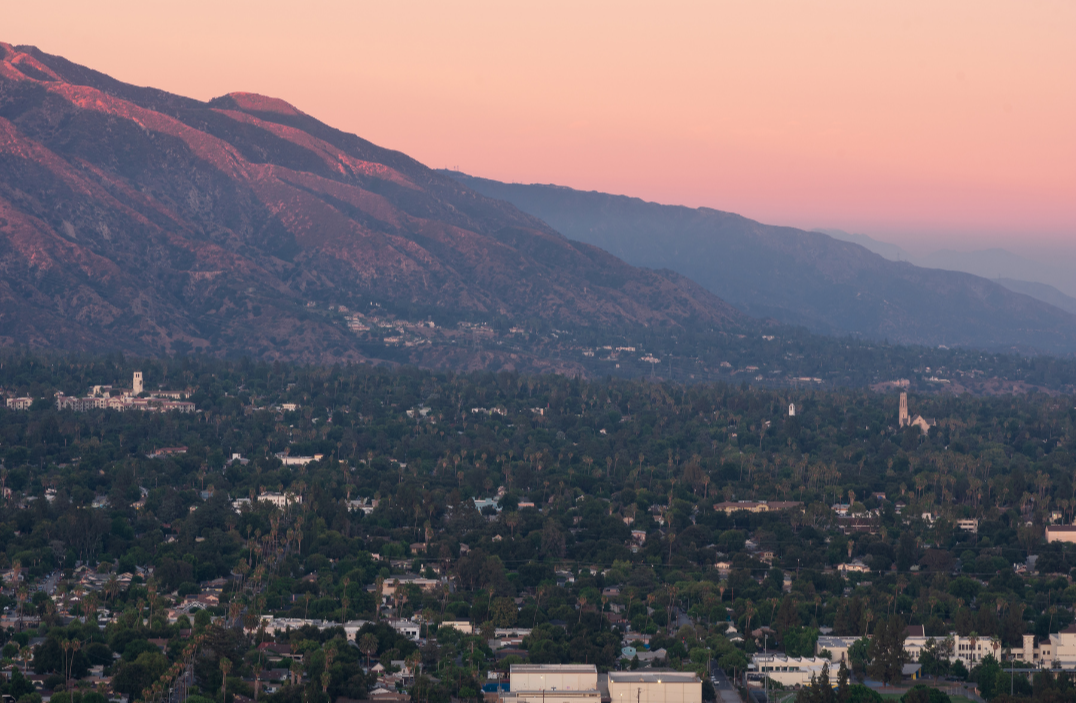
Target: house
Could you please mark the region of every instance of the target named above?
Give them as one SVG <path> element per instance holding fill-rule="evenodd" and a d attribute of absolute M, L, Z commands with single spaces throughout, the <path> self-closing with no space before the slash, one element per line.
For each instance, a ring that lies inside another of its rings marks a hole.
<path fill-rule="evenodd" d="M 837 565 L 837 570 L 841 573 L 846 575 L 849 573 L 870 573 L 870 567 L 860 560 L 855 560 L 851 562 Z"/>
<path fill-rule="evenodd" d="M 958 519 L 956 522 L 959 529 L 973 534 L 977 534 L 979 525 L 979 519 Z"/>

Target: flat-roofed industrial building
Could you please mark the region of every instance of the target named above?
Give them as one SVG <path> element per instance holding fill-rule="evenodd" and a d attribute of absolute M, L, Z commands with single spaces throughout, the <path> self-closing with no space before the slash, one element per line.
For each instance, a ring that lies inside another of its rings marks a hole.
<path fill-rule="evenodd" d="M 610 703 L 702 703 L 702 683 L 698 676 L 691 672 L 663 671 L 650 671 L 646 672 L 609 672 L 608 677 L 608 684 Z"/>
<path fill-rule="evenodd" d="M 502 696 L 505 703 L 600 703 L 602 697 L 598 687 L 598 673 L 595 665 L 575 664 L 560 664 L 538 665 L 519 664 L 510 666 L 510 691 Z"/>

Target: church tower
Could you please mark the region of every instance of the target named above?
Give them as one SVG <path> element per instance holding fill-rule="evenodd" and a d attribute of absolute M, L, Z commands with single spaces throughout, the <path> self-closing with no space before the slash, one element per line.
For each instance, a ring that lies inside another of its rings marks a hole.
<path fill-rule="evenodd" d="M 133 377 L 132 394 L 136 396 L 141 394 L 143 391 L 143 376 L 141 371 L 135 371 Z"/>
<path fill-rule="evenodd" d="M 911 424 L 908 410 L 907 393 L 903 391 L 900 395 L 899 418 L 899 426 L 902 427 L 908 426 Z"/>

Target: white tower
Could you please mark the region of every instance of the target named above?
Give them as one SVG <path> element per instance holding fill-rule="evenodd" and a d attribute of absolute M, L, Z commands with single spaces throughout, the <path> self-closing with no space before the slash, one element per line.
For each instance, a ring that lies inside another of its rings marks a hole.
<path fill-rule="evenodd" d="M 790 403 L 788 409 L 788 413 L 789 417 L 795 417 L 796 413 L 796 409 L 794 403 Z"/>
<path fill-rule="evenodd" d="M 899 426 L 903 427 L 911 425 L 908 409 L 907 393 L 903 391 L 900 395 L 899 414 Z"/>
<path fill-rule="evenodd" d="M 133 376 L 132 393 L 134 395 L 140 395 L 143 391 L 143 377 L 142 372 L 136 371 Z"/>

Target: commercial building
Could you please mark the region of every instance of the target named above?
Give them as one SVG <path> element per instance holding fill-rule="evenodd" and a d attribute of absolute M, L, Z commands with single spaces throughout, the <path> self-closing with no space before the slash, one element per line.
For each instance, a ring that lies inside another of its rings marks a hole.
<path fill-rule="evenodd" d="M 1047 542 L 1076 542 L 1076 526 L 1047 526 L 1045 533 Z"/>
<path fill-rule="evenodd" d="M 746 676 L 748 686 L 761 686 L 766 677 L 787 687 L 803 686 L 810 683 L 812 677 L 819 677 L 824 666 L 829 666 L 834 677 L 840 665 L 825 658 L 817 657 L 789 657 L 783 654 L 775 653 L 763 654 L 757 653 L 752 656 Z"/>
<path fill-rule="evenodd" d="M 608 677 L 610 703 L 702 703 L 702 682 L 694 672 L 661 671 L 633 672 L 609 672 Z"/>
<path fill-rule="evenodd" d="M 601 693 L 598 688 L 597 670 L 595 665 L 568 664 L 535 665 L 522 664 L 510 666 L 510 691 L 503 696 L 503 700 L 509 703 L 601 703 Z"/>

